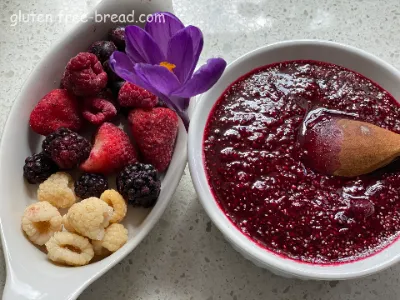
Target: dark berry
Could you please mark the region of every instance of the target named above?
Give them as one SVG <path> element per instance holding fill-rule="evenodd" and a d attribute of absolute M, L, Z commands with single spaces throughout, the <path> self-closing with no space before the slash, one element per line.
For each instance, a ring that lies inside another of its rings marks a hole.
<path fill-rule="evenodd" d="M 45 146 L 46 150 L 46 153 L 50 153 L 51 159 L 62 169 L 71 169 L 75 167 L 82 162 L 89 156 L 91 149 L 91 145 L 89 141 L 83 137 L 74 132 L 70 131 L 66 134 L 64 131 L 62 136 L 56 134 L 52 141 L 47 141 Z"/>
<path fill-rule="evenodd" d="M 106 73 L 107 73 L 108 77 L 108 82 L 110 86 L 111 84 L 111 83 L 119 81 L 120 81 L 124 80 L 116 74 L 111 68 L 109 61 L 110 60 L 106 60 L 103 64 L 103 68 Z"/>
<path fill-rule="evenodd" d="M 52 157 L 51 156 L 50 144 L 56 139 L 59 138 L 64 137 L 71 134 L 73 131 L 70 130 L 66 128 L 62 127 L 63 128 L 60 128 L 54 132 L 46 136 L 42 143 L 42 147 L 43 153 L 45 153 L 48 157 Z"/>
<path fill-rule="evenodd" d="M 56 172 L 57 172 L 58 168 L 56 164 L 47 156 L 43 153 L 39 153 L 29 157 L 25 159 L 25 164 L 23 168 L 23 173 L 28 182 L 32 184 L 40 183 L 44 181 L 51 175 Z"/>
<path fill-rule="evenodd" d="M 104 191 L 108 189 L 108 183 L 107 178 L 103 175 L 98 174 L 84 173 L 80 177 L 75 183 L 75 193 L 79 198 L 84 199 L 91 197 L 99 197 Z"/>
<path fill-rule="evenodd" d="M 159 98 L 158 99 L 156 106 L 157 107 L 162 107 L 167 108 L 168 107 L 165 103 L 164 101 Z"/>
<path fill-rule="evenodd" d="M 95 54 L 101 63 L 103 63 L 107 60 L 108 60 L 112 53 L 118 49 L 112 41 L 95 41 L 89 48 L 88 52 Z"/>
<path fill-rule="evenodd" d="M 78 96 L 92 96 L 97 94 L 104 88 L 106 87 L 108 78 L 106 72 L 104 72 L 101 62 L 98 59 L 93 53 L 85 52 L 81 52 L 69 61 L 67 65 L 62 79 L 65 89 L 73 93 Z"/>
<path fill-rule="evenodd" d="M 136 163 L 126 166 L 117 176 L 116 181 L 118 190 L 130 204 L 135 206 L 150 207 L 154 205 L 157 200 L 159 193 L 160 193 L 161 183 L 157 172 L 153 166 L 149 164 Z"/>
<path fill-rule="evenodd" d="M 125 83 L 125 81 L 114 81 L 116 82 L 111 82 L 110 84 L 110 88 L 114 96 L 117 98 L 120 90 Z"/>
<path fill-rule="evenodd" d="M 117 46 L 118 50 L 123 51 L 125 51 L 125 27 L 119 26 L 121 27 L 117 27 L 110 30 L 109 35 L 109 39 Z"/>

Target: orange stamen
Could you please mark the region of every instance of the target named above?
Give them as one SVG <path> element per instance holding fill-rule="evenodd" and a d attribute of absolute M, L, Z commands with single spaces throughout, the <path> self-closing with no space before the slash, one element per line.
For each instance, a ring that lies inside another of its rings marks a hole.
<path fill-rule="evenodd" d="M 177 66 L 168 62 L 164 61 L 165 62 L 161 62 L 160 65 L 161 66 L 166 68 L 171 72 L 173 72 L 173 69 Z"/>

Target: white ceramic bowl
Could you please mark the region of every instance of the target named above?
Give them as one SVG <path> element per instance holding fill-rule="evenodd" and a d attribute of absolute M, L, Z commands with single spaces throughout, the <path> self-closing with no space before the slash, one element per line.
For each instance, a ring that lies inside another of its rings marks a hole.
<path fill-rule="evenodd" d="M 20 228 L 21 217 L 26 206 L 36 201 L 36 191 L 37 187 L 26 184 L 22 175 L 22 168 L 26 157 L 39 150 L 41 138 L 30 130 L 28 123 L 30 112 L 38 101 L 47 93 L 58 86 L 65 66 L 69 59 L 81 51 L 85 51 L 92 42 L 106 37 L 108 30 L 117 25 L 110 23 L 95 23 L 91 22 L 81 23 L 64 37 L 44 58 L 31 74 L 15 103 L 10 114 L 3 134 L 0 152 L 0 184 L 1 188 L 0 213 L 2 239 L 7 267 L 7 278 L 3 296 L 4 300 L 36 299 L 47 300 L 76 299 L 83 289 L 109 269 L 119 262 L 138 245 L 154 226 L 165 210 L 179 182 L 186 163 L 186 145 L 187 135 L 182 122 L 180 126 L 175 151 L 169 168 L 162 181 L 162 189 L 157 203 L 151 210 L 139 209 L 130 207 L 126 218 L 123 223 L 129 229 L 129 239 L 126 245 L 115 253 L 100 261 L 83 267 L 73 268 L 57 266 L 47 260 L 47 256 L 28 241 L 24 236 Z M 104 0 L 96 8 L 98 14 L 129 14 L 134 10 L 136 15 L 172 10 L 172 2 L 167 0 Z M 93 11 L 89 16 L 95 15 Z"/>
<path fill-rule="evenodd" d="M 209 113 L 216 101 L 229 85 L 243 75 L 256 68 L 273 63 L 290 60 L 309 59 L 333 63 L 354 70 L 375 81 L 392 94 L 396 99 L 400 99 L 400 72 L 389 64 L 374 56 L 362 50 L 332 42 L 312 40 L 301 40 L 297 41 L 286 41 L 260 48 L 245 55 L 236 60 L 228 66 L 222 77 L 213 88 L 201 96 L 192 115 L 189 133 L 188 146 L 189 166 L 193 181 L 201 202 L 209 216 L 230 243 L 245 257 L 261 267 L 269 269 L 274 273 L 288 277 L 296 277 L 306 279 L 312 279 L 341 280 L 365 276 L 387 268 L 400 260 L 400 241 L 395 242 L 384 250 L 370 257 L 354 262 L 338 265 L 324 266 L 307 264 L 284 258 L 260 247 L 245 236 L 231 223 L 217 204 L 210 190 L 205 173 L 203 161 L 203 133 Z"/>

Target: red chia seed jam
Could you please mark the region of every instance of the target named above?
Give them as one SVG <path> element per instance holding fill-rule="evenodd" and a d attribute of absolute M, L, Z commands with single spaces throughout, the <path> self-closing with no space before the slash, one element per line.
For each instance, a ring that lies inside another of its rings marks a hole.
<path fill-rule="evenodd" d="M 359 74 L 336 65 L 314 61 L 290 61 L 266 66 L 251 72 L 233 83 L 218 100 L 210 114 L 204 134 L 204 160 L 209 184 L 220 207 L 239 230 L 259 245 L 279 255 L 304 262 L 318 264 L 330 264 L 350 262 L 372 255 L 387 246 L 400 235 L 400 163 L 395 163 L 372 174 L 349 179 L 321 174 L 309 167 L 301 159 L 306 153 L 298 141 L 299 130 L 308 111 L 317 108 L 328 111 L 339 111 L 354 118 L 400 133 L 400 106 L 391 95 L 375 83 Z"/>

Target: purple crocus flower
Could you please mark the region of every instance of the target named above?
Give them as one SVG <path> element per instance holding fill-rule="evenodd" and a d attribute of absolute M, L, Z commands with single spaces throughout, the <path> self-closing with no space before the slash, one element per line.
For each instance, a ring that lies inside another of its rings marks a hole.
<path fill-rule="evenodd" d="M 203 93 L 212 87 L 221 76 L 226 66 L 226 62 L 221 58 L 211 58 L 194 73 L 203 45 L 203 36 L 201 30 L 194 26 L 185 26 L 177 17 L 170 13 L 158 13 L 152 16 L 154 20 L 162 20 L 166 22 L 148 22 L 144 29 L 137 26 L 127 26 L 125 30 L 126 53 L 115 51 L 110 58 L 110 63 L 115 73 L 127 81 L 140 86 L 158 96 L 167 106 L 176 111 L 183 121 L 187 129 L 189 122 L 186 110 L 188 106 L 190 97 Z M 163 16 L 159 19 L 156 15 Z"/>

